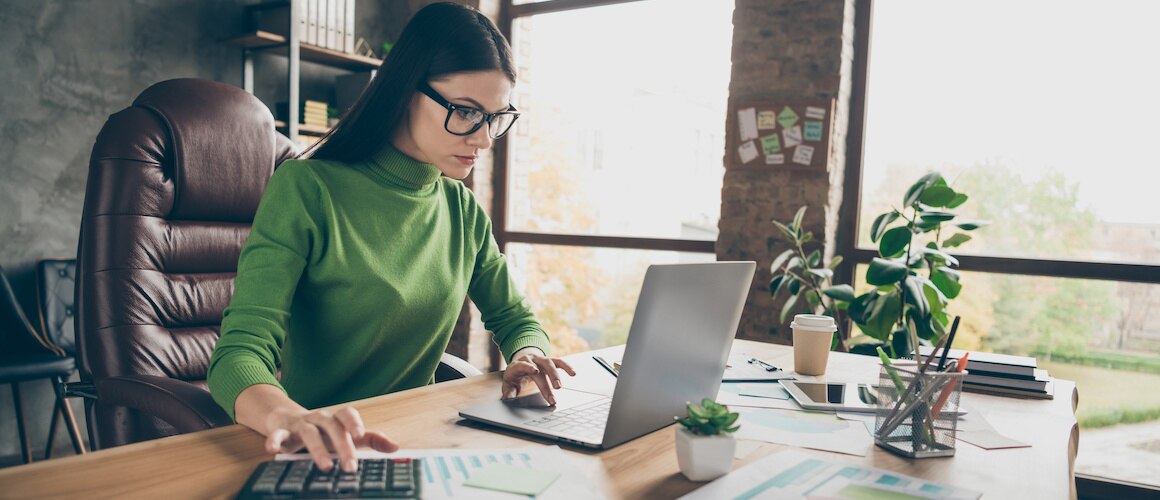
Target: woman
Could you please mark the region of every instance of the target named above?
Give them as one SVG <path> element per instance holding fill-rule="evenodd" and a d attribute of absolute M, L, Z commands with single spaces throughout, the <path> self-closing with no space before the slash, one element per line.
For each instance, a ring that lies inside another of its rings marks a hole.
<path fill-rule="evenodd" d="M 566 362 L 548 357 L 549 339 L 513 285 L 493 237 L 489 219 L 461 180 L 469 174 L 479 154 L 505 133 L 519 116 L 508 100 L 516 78 L 509 46 L 492 22 L 479 13 L 457 4 L 439 3 L 424 8 L 413 16 L 368 89 L 333 132 L 302 159 L 283 163 L 269 181 L 240 260 L 233 299 L 226 311 L 209 372 L 209 386 L 214 397 L 237 421 L 265 435 L 268 453 L 307 449 L 321 470 L 331 469 L 330 452 L 337 453 L 344 471 L 356 470 L 356 446 L 391 452 L 399 447 L 382 433 L 365 429 L 357 411 L 349 407 L 331 413 L 317 408 L 430 384 L 466 295 L 470 295 L 509 364 L 503 375 L 502 397 L 515 397 L 523 380 L 531 378 L 551 403 L 553 388 L 561 388 L 557 367 L 574 376 Z"/>

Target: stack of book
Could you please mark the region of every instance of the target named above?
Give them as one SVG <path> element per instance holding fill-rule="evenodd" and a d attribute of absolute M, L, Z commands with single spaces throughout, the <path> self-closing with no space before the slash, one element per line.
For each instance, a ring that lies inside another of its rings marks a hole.
<path fill-rule="evenodd" d="M 1044 399 L 1053 399 L 1054 389 L 1053 379 L 1049 375 L 1046 370 L 1037 368 L 1037 363 L 1034 357 L 1010 355 L 975 351 L 970 351 L 963 383 L 963 391 L 1009 396 Z M 946 359 L 960 359 L 967 351 L 951 349 Z M 919 349 L 923 359 L 931 355 L 933 347 L 924 346 Z"/>
<path fill-rule="evenodd" d="M 302 124 L 310 126 L 324 129 L 328 127 L 327 104 L 326 102 L 311 100 L 305 100 L 303 104 L 302 117 Z"/>

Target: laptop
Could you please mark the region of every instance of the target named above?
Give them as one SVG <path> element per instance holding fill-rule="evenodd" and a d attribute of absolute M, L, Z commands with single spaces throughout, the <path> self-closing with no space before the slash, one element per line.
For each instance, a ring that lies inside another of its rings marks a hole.
<path fill-rule="evenodd" d="M 647 269 L 625 348 L 620 371 L 612 397 L 564 388 L 554 391 L 557 404 L 551 407 L 538 393 L 507 400 L 494 400 L 458 412 L 466 419 L 584 447 L 598 449 L 610 448 L 674 423 L 674 417 L 686 414 L 686 403 L 715 397 L 718 392 L 731 346 L 755 271 L 756 262 L 713 262 L 687 264 L 653 265 Z"/>

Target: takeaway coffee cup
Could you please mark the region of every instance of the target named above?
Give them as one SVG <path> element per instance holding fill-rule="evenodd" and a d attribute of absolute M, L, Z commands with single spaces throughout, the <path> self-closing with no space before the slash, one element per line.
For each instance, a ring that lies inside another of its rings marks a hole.
<path fill-rule="evenodd" d="M 794 366 L 794 371 L 802 375 L 824 375 L 826 368 L 833 334 L 836 330 L 836 324 L 833 318 L 825 315 L 803 314 L 797 314 L 791 324 L 793 340 Z"/>

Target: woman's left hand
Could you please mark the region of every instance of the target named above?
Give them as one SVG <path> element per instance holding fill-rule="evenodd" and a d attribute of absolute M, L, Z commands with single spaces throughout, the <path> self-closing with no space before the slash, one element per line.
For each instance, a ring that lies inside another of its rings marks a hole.
<path fill-rule="evenodd" d="M 538 348 L 530 347 L 522 349 L 515 354 L 503 374 L 502 399 L 510 399 L 518 396 L 524 379 L 530 378 L 537 386 L 541 394 L 550 405 L 557 404 L 552 389 L 561 389 L 562 385 L 558 368 L 575 377 L 575 372 L 568 363 L 559 358 L 549 358 Z"/>

